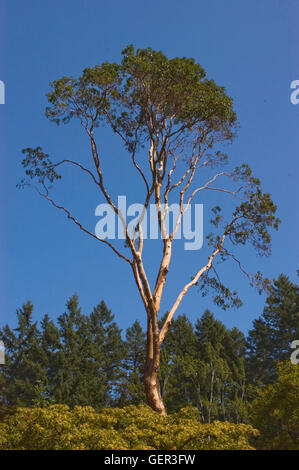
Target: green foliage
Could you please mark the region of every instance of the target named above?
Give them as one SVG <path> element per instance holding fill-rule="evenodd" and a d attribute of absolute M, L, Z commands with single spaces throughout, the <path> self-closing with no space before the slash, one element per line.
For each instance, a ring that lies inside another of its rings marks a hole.
<path fill-rule="evenodd" d="M 236 291 L 232 291 L 222 283 L 217 275 L 213 277 L 209 274 L 203 274 L 198 284 L 201 291 L 203 297 L 207 296 L 209 290 L 213 290 L 215 294 L 213 296 L 213 300 L 216 305 L 221 308 L 225 311 L 230 308 L 238 308 L 242 306 L 242 302 L 238 295 Z"/>
<path fill-rule="evenodd" d="M 159 379 L 162 397 L 169 412 L 177 411 L 186 406 L 191 404 L 197 406 L 196 393 L 196 384 L 194 380 L 194 369 L 197 366 L 196 361 L 197 355 L 196 346 L 197 342 L 192 323 L 185 315 L 180 315 L 173 320 L 171 326 L 162 346 L 161 355 L 161 363 Z M 161 323 L 166 319 L 161 318 Z"/>
<path fill-rule="evenodd" d="M 191 404 L 199 409 L 202 421 L 208 423 L 214 420 L 229 420 L 235 422 L 247 421 L 245 360 L 244 356 L 245 348 L 245 339 L 243 334 L 236 328 L 229 330 L 207 310 L 202 317 L 196 322 L 195 329 L 185 315 L 180 315 L 173 321 L 162 348 L 161 359 L 160 382 L 162 396 L 168 411 L 173 412 Z"/>
<path fill-rule="evenodd" d="M 168 58 L 162 53 L 148 48 L 134 50 L 133 46 L 128 46 L 122 53 L 123 57 L 121 63 L 105 63 L 84 69 L 80 78 L 64 77 L 51 83 L 51 89 L 47 96 L 49 104 L 45 112 L 48 119 L 58 124 L 67 123 L 74 118 L 78 119 L 82 126 L 89 135 L 102 123 L 108 126 L 121 137 L 126 148 L 130 152 L 142 147 L 149 138 L 149 132 L 157 135 L 165 129 L 165 122 L 170 119 L 173 121 L 171 133 L 174 137 L 179 132 L 185 140 L 191 140 L 205 131 L 206 135 L 207 148 L 212 147 L 215 142 L 230 141 L 234 135 L 236 115 L 232 108 L 233 104 L 232 99 L 227 96 L 223 87 L 217 86 L 213 80 L 208 80 L 202 67 L 191 58 Z M 42 185 L 48 178 L 51 182 L 61 177 L 55 171 L 55 166 L 38 146 L 36 149 L 27 148 L 22 151 L 27 156 L 22 162 L 30 181 L 35 176 Z M 210 165 L 214 164 L 215 160 L 221 162 L 227 157 L 218 150 L 215 157 L 210 156 Z M 21 186 L 25 185 L 27 180 L 22 180 Z M 168 146 L 170 151 L 171 145 L 169 141 Z"/>
<path fill-rule="evenodd" d="M 80 405 L 91 405 L 97 409 L 109 405 L 114 388 L 119 376 L 121 363 L 123 355 L 123 345 L 119 329 L 113 321 L 113 317 L 103 301 L 95 307 L 90 316 L 82 315 L 78 303 L 78 298 L 74 295 L 67 304 L 68 311 L 58 318 L 60 344 L 53 363 L 55 369 L 51 371 L 53 379 L 53 385 L 52 394 L 56 403 L 63 403 L 71 406 Z"/>
<path fill-rule="evenodd" d="M 253 384 L 266 383 L 272 382 L 275 378 L 275 370 L 277 362 L 289 359 L 291 353 L 290 346 L 291 342 L 299 338 L 299 290 L 298 286 L 290 281 L 287 276 L 281 274 L 273 283 L 270 288 L 270 292 L 266 300 L 266 304 L 262 315 L 253 322 L 253 329 L 249 331 L 247 343 L 247 359 L 248 377 Z"/>
<path fill-rule="evenodd" d="M 23 307 L 17 311 L 18 326 L 12 331 L 7 324 L 0 332 L 0 339 L 2 339 L 5 345 L 6 363 L 2 370 L 5 383 L 5 402 L 11 406 L 28 406 L 40 397 L 40 391 L 36 388 L 39 383 L 47 384 L 46 372 L 43 366 L 42 359 L 42 350 L 40 344 L 40 333 L 37 326 L 37 322 L 32 321 L 33 306 L 29 300 Z"/>
<path fill-rule="evenodd" d="M 200 393 L 199 398 L 199 402 L 201 405 L 201 413 L 207 423 L 215 419 L 227 420 L 238 422 L 246 420 L 247 416 L 246 391 L 245 360 L 244 361 L 245 341 L 244 335 L 236 328 L 229 330 L 207 310 L 202 317 L 197 322 L 195 326 L 195 331 L 198 342 L 198 356 L 200 359 L 199 378 L 200 376 L 199 389 Z"/>
<path fill-rule="evenodd" d="M 47 95 L 50 104 L 45 115 L 55 122 L 67 122 L 75 116 L 86 121 L 92 121 L 97 124 L 103 119 L 116 131 L 123 131 L 129 141 L 136 129 L 142 133 L 150 122 L 151 114 L 156 114 L 155 132 L 162 128 L 164 120 L 172 116 L 176 118 L 176 124 L 188 128 L 200 123 L 204 126 L 213 128 L 226 139 L 231 139 L 232 135 L 230 129 L 236 119 L 236 115 L 232 110 L 232 100 L 226 96 L 224 88 L 216 85 L 214 81 L 206 79 L 204 69 L 192 59 L 184 58 L 168 59 L 162 52 L 158 52 L 148 48 L 134 50 L 133 46 L 129 46 L 123 52 L 123 58 L 120 64 L 106 62 L 91 68 L 86 68 L 80 78 L 64 77 L 51 84 L 52 91 Z"/>
<path fill-rule="evenodd" d="M 253 449 L 249 442 L 250 437 L 257 435 L 257 431 L 249 425 L 216 422 L 209 425 L 200 423 L 197 410 L 193 408 L 186 408 L 177 413 L 164 417 L 160 416 L 147 406 L 141 405 L 137 407 L 132 405 L 124 408 L 104 409 L 98 414 L 90 407 L 75 407 L 72 411 L 66 405 L 53 405 L 46 408 L 18 408 L 14 414 L 6 416 L 0 423 L 0 450 L 56 450 L 60 449 L 65 450 L 168 450 L 172 449 L 185 450 L 205 449 L 232 450 L 249 450 Z"/>
<path fill-rule="evenodd" d="M 68 300 L 66 312 L 59 316 L 55 323 L 45 314 L 39 327 L 33 320 L 33 306 L 29 301 L 17 313 L 18 324 L 14 331 L 7 326 L 0 330 L 0 339 L 4 341 L 6 349 L 6 365 L 0 369 L 0 421 L 4 415 L 8 435 L 0 438 L 2 448 L 63 448 L 151 449 L 192 448 L 239 448 L 248 444 L 246 427 L 235 427 L 229 423 L 249 423 L 259 429 L 258 447 L 269 449 L 298 449 L 299 421 L 298 411 L 299 367 L 290 364 L 290 343 L 299 337 L 298 324 L 298 286 L 281 274 L 271 287 L 262 316 L 255 321 L 247 339 L 247 358 L 245 336 L 236 328 L 228 329 L 207 310 L 194 326 L 184 314 L 174 319 L 162 347 L 159 379 L 162 397 L 170 414 L 165 421 L 145 406 L 126 406 L 144 404 L 143 370 L 146 336 L 137 320 L 127 331 L 124 341 L 121 337 L 121 333 L 105 303 L 101 302 L 90 315 L 82 314 L 76 295 Z M 236 435 L 241 432 L 240 443 L 235 444 Z M 289 361 L 283 363 L 275 370 L 278 361 Z M 18 430 L 14 438 L 13 425 Z M 60 431 L 56 436 L 55 425 Z M 112 406 L 126 407 L 121 409 Z"/>
<path fill-rule="evenodd" d="M 275 382 L 262 388 L 259 393 L 258 398 L 252 403 L 252 421 L 259 430 L 260 435 L 257 441 L 258 448 L 269 450 L 299 450 L 299 365 L 294 365 L 289 361 L 279 363 L 277 367 L 277 378 Z"/>
<path fill-rule="evenodd" d="M 25 174 L 29 177 L 29 181 L 35 179 L 46 188 L 46 184 L 52 183 L 56 180 L 60 179 L 62 176 L 55 171 L 55 167 L 49 157 L 49 155 L 43 152 L 41 147 L 37 147 L 34 149 L 28 148 L 21 150 L 25 157 L 22 162 L 23 167 L 26 169 Z M 29 184 L 28 180 L 23 179 L 18 186 L 23 187 L 27 184 Z"/>
<path fill-rule="evenodd" d="M 245 244 L 248 240 L 260 255 L 271 255 L 270 246 L 271 236 L 268 228 L 274 227 L 276 230 L 280 222 L 279 218 L 275 217 L 275 213 L 277 208 L 273 202 L 269 193 L 263 193 L 259 183 L 255 183 L 255 188 L 247 192 L 247 199 L 236 208 L 233 215 L 236 223 L 228 225 L 227 230 L 233 243 L 236 244 Z"/>
<path fill-rule="evenodd" d="M 32 324 L 31 314 L 33 307 L 30 303 L 22 311 L 18 312 L 21 335 L 19 339 L 6 326 L 0 334 L 7 347 L 7 365 L 3 370 L 2 378 L 8 386 L 3 386 L 3 400 L 6 406 L 44 406 L 54 403 L 66 404 L 72 408 L 76 406 L 91 406 L 98 411 L 107 406 L 121 406 L 144 403 L 145 399 L 143 382 L 146 342 L 145 334 L 137 320 L 126 332 L 125 342 L 120 336 L 120 332 L 104 302 L 97 306 L 89 316 L 82 314 L 76 295 L 68 299 L 66 312 L 58 317 L 56 324 L 45 314 L 39 329 L 36 323 Z M 200 409 L 202 422 L 210 422 L 215 419 L 223 421 L 227 419 L 234 422 L 246 421 L 246 380 L 244 369 L 244 337 L 238 329 L 228 330 L 207 311 L 197 322 L 195 331 L 192 324 L 184 314 L 174 319 L 161 351 L 160 387 L 168 412 L 176 412 L 190 404 Z M 22 346 L 26 340 L 26 347 Z"/>
<path fill-rule="evenodd" d="M 69 299 L 66 312 L 57 318 L 58 326 L 46 315 L 41 322 L 41 330 L 38 329 L 37 323 L 32 323 L 32 304 L 28 302 L 17 314 L 19 323 L 15 333 L 7 326 L 0 330 L 0 337 L 6 346 L 7 364 L 4 371 L 6 384 L 5 389 L 5 400 L 8 406 L 16 405 L 21 406 L 41 405 L 54 402 L 66 404 L 72 407 L 76 405 L 92 405 L 96 410 L 110 405 L 115 386 L 121 374 L 121 365 L 124 353 L 124 346 L 121 337 L 121 332 L 113 320 L 113 316 L 106 306 L 104 302 L 100 303 L 89 316 L 82 314 L 78 303 L 78 299 L 76 295 Z"/>

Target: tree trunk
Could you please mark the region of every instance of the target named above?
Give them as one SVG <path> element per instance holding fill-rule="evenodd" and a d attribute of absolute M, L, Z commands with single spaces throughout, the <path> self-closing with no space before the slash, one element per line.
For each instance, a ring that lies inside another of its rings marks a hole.
<path fill-rule="evenodd" d="M 210 393 L 209 407 L 208 414 L 208 422 L 210 425 L 211 421 L 211 416 L 213 400 L 214 386 L 214 377 L 215 373 L 213 368 L 212 370 L 211 378 Z"/>
<path fill-rule="evenodd" d="M 158 377 L 160 364 L 160 350 L 159 333 L 157 329 L 154 334 L 153 330 L 152 321 L 150 320 L 150 316 L 148 316 L 147 341 L 146 362 L 145 366 L 144 381 L 145 392 L 147 404 L 155 411 L 161 415 L 166 416 L 166 409 L 163 402 L 161 395 L 159 381 Z"/>
<path fill-rule="evenodd" d="M 147 370 L 146 366 L 144 384 L 147 403 L 153 410 L 162 415 L 166 417 L 166 410 L 161 396 L 159 383 L 158 378 L 154 372 Z"/>

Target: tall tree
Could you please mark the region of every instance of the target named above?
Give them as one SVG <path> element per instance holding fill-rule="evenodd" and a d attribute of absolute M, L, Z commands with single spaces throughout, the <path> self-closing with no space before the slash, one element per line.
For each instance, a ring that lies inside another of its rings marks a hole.
<path fill-rule="evenodd" d="M 123 364 L 124 376 L 120 381 L 118 386 L 119 390 L 118 393 L 119 397 L 118 402 L 122 406 L 126 404 L 134 404 L 136 405 L 145 401 L 145 397 L 143 384 L 144 380 L 144 371 L 145 355 L 146 335 L 137 319 L 132 326 L 126 330 L 125 349 Z"/>
<path fill-rule="evenodd" d="M 219 321 L 216 320 L 209 310 L 206 310 L 202 317 L 198 320 L 195 326 L 195 330 L 198 341 L 198 350 L 201 362 L 201 388 L 200 392 L 201 396 L 201 413 L 204 420 L 209 423 L 219 415 L 223 409 L 224 405 L 223 388 L 223 383 L 228 382 L 230 373 L 228 365 L 225 359 L 224 343 L 227 333 L 225 326 Z"/>
<path fill-rule="evenodd" d="M 297 284 L 292 283 L 286 275 L 282 274 L 277 279 L 273 281 L 262 315 L 253 322 L 253 327 L 249 332 L 247 341 L 248 345 L 247 355 L 248 357 L 248 372 L 251 382 L 257 385 L 260 383 L 270 383 L 275 379 L 276 373 L 276 363 L 289 359 L 292 351 L 290 346 L 293 341 L 299 339 L 299 288 Z"/>
<path fill-rule="evenodd" d="M 223 385 L 222 402 L 226 401 L 226 405 L 223 409 L 222 417 L 227 420 L 237 422 L 235 423 L 243 422 L 248 420 L 248 396 L 249 392 L 246 371 L 245 350 L 246 352 L 246 339 L 243 333 L 235 327 L 230 330 L 228 330 L 224 340 L 224 354 L 230 373 L 229 383 Z"/>
<path fill-rule="evenodd" d="M 220 321 L 215 319 L 212 313 L 207 309 L 199 320 L 197 320 L 195 327 L 195 332 L 197 339 L 197 405 L 201 412 L 203 422 L 210 422 L 215 419 L 225 421 L 241 422 L 246 420 L 247 416 L 246 389 L 246 381 L 244 355 L 245 347 L 245 338 L 241 331 L 236 328 L 229 330 Z"/>
<path fill-rule="evenodd" d="M 52 321 L 47 313 L 41 320 L 41 334 L 40 336 L 41 362 L 46 372 L 47 382 L 45 387 L 46 389 L 46 401 L 49 403 L 55 402 L 55 393 L 57 385 L 58 371 L 59 367 L 58 356 L 61 346 L 60 333 L 58 328 L 55 324 L 53 320 Z M 40 396 L 41 403 L 39 403 L 40 406 L 44 405 L 42 398 Z"/>
<path fill-rule="evenodd" d="M 0 338 L 3 342 L 5 346 L 6 360 L 6 365 L 4 369 L 5 383 L 5 400 L 8 406 L 32 406 L 39 398 L 41 393 L 45 393 L 44 386 L 47 382 L 46 372 L 41 361 L 40 334 L 37 326 L 37 322 L 32 321 L 33 306 L 29 300 L 22 308 L 17 310 L 18 327 L 13 330 L 6 324 L 0 332 Z"/>
<path fill-rule="evenodd" d="M 33 185 L 40 195 L 56 208 L 64 212 L 68 218 L 87 234 L 108 247 L 130 267 L 147 315 L 147 342 L 144 380 L 147 402 L 153 409 L 162 414 L 166 414 L 158 380 L 160 364 L 160 350 L 174 315 L 187 291 L 199 282 L 204 287 L 208 286 L 216 289 L 216 302 L 225 308 L 231 303 L 237 305 L 239 301 L 235 293 L 224 287 L 215 271 L 214 262 L 216 258 L 232 260 L 245 272 L 233 249 L 237 245 L 252 244 L 259 254 L 270 254 L 270 227 L 277 228 L 279 220 L 275 216 L 276 208 L 269 195 L 262 192 L 260 181 L 252 176 L 250 168 L 245 164 L 228 171 L 214 170 L 228 159 L 221 146 L 233 140 L 236 127 L 236 116 L 231 98 L 226 95 L 224 88 L 207 79 L 204 69 L 191 58 L 179 58 L 169 59 L 162 53 L 148 48 L 135 51 L 132 45 L 123 50 L 123 58 L 120 64 L 106 62 L 91 68 L 86 68 L 78 79 L 64 77 L 53 82 L 48 96 L 49 104 L 45 115 L 53 122 L 69 122 L 74 118 L 78 119 L 89 140 L 93 170 L 89 169 L 84 162 L 70 160 L 68 156 L 54 164 L 41 147 L 23 149 L 23 163 L 28 179 L 21 182 L 21 186 Z M 161 329 L 158 320 L 161 301 L 170 267 L 174 239 L 181 226 L 182 219 L 195 197 L 201 194 L 201 202 L 210 189 L 220 197 L 231 195 L 233 204 L 228 214 L 222 217 L 219 203 L 214 211 L 213 230 L 208 237 L 210 252 L 208 257 L 196 262 L 192 279 L 186 281 L 178 293 Z M 68 209 L 53 199 L 50 194 L 52 183 L 61 177 L 57 170 L 64 165 L 71 165 L 90 178 L 90 182 L 96 186 L 113 212 L 118 216 L 122 224 L 129 254 L 105 238 L 95 235 L 93 231 L 82 224 Z M 108 125 L 121 140 L 133 166 L 136 170 L 145 191 L 143 208 L 135 222 L 134 230 L 130 230 L 123 212 L 117 205 L 107 188 L 98 143 L 98 128 L 100 123 Z M 154 201 L 161 235 L 161 254 L 154 284 L 150 283 L 151 270 L 147 271 L 144 264 L 144 243 L 143 222 L 147 208 Z M 175 196 L 179 208 L 172 231 L 166 226 L 171 203 Z M 259 273 L 250 280 L 259 284 L 263 281 Z M 203 182 L 199 183 L 199 174 Z"/>
<path fill-rule="evenodd" d="M 165 402 L 169 412 L 175 412 L 186 406 L 197 405 L 197 395 L 196 382 L 198 362 L 198 358 L 196 344 L 196 338 L 192 324 L 186 315 L 179 315 L 172 323 L 168 333 L 162 346 L 161 355 L 160 382 L 162 398 Z M 164 322 L 167 314 L 161 320 L 161 324 Z"/>

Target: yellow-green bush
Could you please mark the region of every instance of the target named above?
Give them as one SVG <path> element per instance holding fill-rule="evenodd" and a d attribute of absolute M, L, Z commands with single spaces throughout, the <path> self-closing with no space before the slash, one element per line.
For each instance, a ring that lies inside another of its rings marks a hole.
<path fill-rule="evenodd" d="M 277 379 L 274 383 L 262 388 L 257 399 L 253 403 L 251 412 L 253 424 L 260 430 L 260 436 L 257 441 L 257 445 L 260 449 L 271 450 L 299 450 L 299 366 L 288 361 L 279 363 L 277 369 Z"/>
<path fill-rule="evenodd" d="M 105 409 L 98 414 L 90 407 L 76 407 L 71 411 L 67 405 L 52 405 L 46 408 L 18 408 L 14 414 L 6 416 L 0 424 L 0 449 L 19 449 L 48 450 L 68 449 L 72 450 L 95 449 L 118 450 L 166 450 L 175 448 L 179 450 L 212 449 L 253 449 L 248 443 L 250 436 L 258 434 L 256 430 L 249 425 L 224 422 L 215 422 L 211 424 L 203 424 L 199 422 L 197 409 L 187 408 L 182 410 L 178 413 L 163 417 L 154 412 L 148 406 L 130 406 L 122 408 Z"/>

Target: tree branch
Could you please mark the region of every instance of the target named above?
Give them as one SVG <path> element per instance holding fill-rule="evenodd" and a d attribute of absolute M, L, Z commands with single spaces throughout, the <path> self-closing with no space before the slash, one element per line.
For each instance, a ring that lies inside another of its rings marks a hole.
<path fill-rule="evenodd" d="M 54 168 L 63 164 L 64 163 L 70 163 L 76 166 L 77 166 L 90 175 L 97 186 L 99 186 L 99 183 L 92 172 L 79 163 L 69 159 L 65 159 L 51 166 Z"/>
<path fill-rule="evenodd" d="M 104 239 L 102 239 L 98 237 L 87 229 L 77 220 L 71 215 L 70 211 L 63 206 L 58 205 L 52 198 L 50 198 L 48 194 L 42 194 L 36 186 L 32 185 L 41 197 L 45 198 L 46 199 L 56 208 L 63 211 L 67 214 L 67 218 L 71 220 L 83 231 L 92 237 L 110 247 L 118 256 L 126 261 L 130 264 L 132 264 L 132 260 L 131 260 L 119 252 L 111 243 Z"/>
<path fill-rule="evenodd" d="M 168 315 L 160 332 L 159 338 L 161 343 L 162 343 L 168 330 L 172 320 L 173 316 L 180 304 L 183 298 L 191 287 L 195 285 L 200 277 L 208 270 L 209 270 L 215 257 L 222 249 L 226 235 L 224 234 L 218 247 L 211 255 L 208 260 L 208 262 L 202 269 L 198 271 L 194 278 L 182 289 L 172 307 Z"/>

